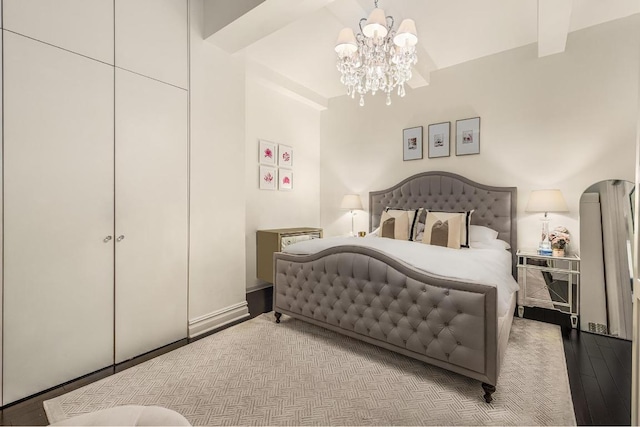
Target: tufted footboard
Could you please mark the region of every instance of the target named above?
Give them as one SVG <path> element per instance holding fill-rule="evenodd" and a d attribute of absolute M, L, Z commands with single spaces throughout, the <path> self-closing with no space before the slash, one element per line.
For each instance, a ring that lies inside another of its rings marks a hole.
<path fill-rule="evenodd" d="M 497 291 L 495 287 L 474 283 L 467 283 L 428 274 L 374 249 L 355 246 L 344 246 L 333 248 L 311 255 L 274 254 L 274 309 L 278 320 L 282 313 L 481 381 L 486 392 L 485 397 L 489 403 L 497 381 L 499 366 L 498 344 Z"/>

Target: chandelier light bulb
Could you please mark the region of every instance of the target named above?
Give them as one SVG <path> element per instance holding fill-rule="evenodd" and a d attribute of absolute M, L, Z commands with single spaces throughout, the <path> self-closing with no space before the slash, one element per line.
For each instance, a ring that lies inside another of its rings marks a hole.
<path fill-rule="evenodd" d="M 383 38 L 387 36 L 388 32 L 386 25 L 387 23 L 385 15 L 384 10 L 379 8 L 375 8 L 370 14 L 366 24 L 362 29 L 363 34 L 367 37 L 374 38 Z"/>
<path fill-rule="evenodd" d="M 345 28 L 340 31 L 336 44 L 335 49 L 337 54 L 341 57 L 349 56 L 357 52 L 357 41 L 354 33 L 351 28 Z"/>
<path fill-rule="evenodd" d="M 415 46 L 418 41 L 416 28 L 415 23 L 412 19 L 406 19 L 402 21 L 402 22 L 398 30 L 397 34 L 394 38 L 394 42 L 396 46 L 402 47 Z"/>

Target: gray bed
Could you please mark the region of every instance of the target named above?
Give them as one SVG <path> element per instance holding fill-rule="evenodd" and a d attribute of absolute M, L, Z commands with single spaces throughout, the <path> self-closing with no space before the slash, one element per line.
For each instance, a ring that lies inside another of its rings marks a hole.
<path fill-rule="evenodd" d="M 505 316 L 498 317 L 496 287 L 436 276 L 415 268 L 378 250 L 359 246 L 339 246 L 310 255 L 274 254 L 274 310 L 278 324 L 282 313 L 481 381 L 485 400 L 491 403 L 508 339 L 515 307 L 515 293 Z M 498 237 L 511 245 L 513 270 L 515 274 L 516 226 L 516 188 L 486 186 L 448 172 L 425 172 L 408 178 L 388 189 L 369 193 L 370 232 L 378 226 L 382 212 L 387 207 L 413 209 L 421 207 L 439 211 L 459 212 L 474 209 L 471 224 L 488 226 L 500 232 Z"/>

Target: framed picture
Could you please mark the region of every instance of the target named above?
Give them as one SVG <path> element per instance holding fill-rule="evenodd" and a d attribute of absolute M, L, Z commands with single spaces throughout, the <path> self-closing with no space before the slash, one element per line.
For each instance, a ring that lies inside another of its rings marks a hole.
<path fill-rule="evenodd" d="M 274 165 L 276 164 L 276 159 L 277 151 L 276 153 L 277 144 L 264 140 L 259 140 L 259 164 Z"/>
<path fill-rule="evenodd" d="M 431 158 L 446 157 L 450 156 L 450 131 L 451 123 L 449 122 L 433 124 L 428 126 L 428 157 Z"/>
<path fill-rule="evenodd" d="M 281 167 L 291 167 L 293 159 L 293 152 L 292 147 L 280 144 L 278 147 L 278 165 Z"/>
<path fill-rule="evenodd" d="M 456 121 L 456 155 L 461 156 L 461 155 L 478 154 L 480 153 L 480 117 L 465 119 Z"/>
<path fill-rule="evenodd" d="M 259 175 L 260 179 L 259 188 L 262 190 L 276 190 L 278 180 L 277 175 L 277 171 L 276 167 L 264 165 L 259 165 Z"/>
<path fill-rule="evenodd" d="M 423 126 L 418 127 L 410 128 L 403 130 L 403 160 L 405 161 L 410 160 L 423 159 Z"/>
<path fill-rule="evenodd" d="M 292 190 L 292 170 L 286 169 L 281 169 L 283 168 L 279 169 L 279 189 L 285 191 Z"/>

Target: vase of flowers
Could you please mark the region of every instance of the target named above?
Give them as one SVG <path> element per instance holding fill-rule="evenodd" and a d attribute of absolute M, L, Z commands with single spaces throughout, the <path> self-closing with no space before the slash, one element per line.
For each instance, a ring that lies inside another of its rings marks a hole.
<path fill-rule="evenodd" d="M 567 246 L 570 241 L 570 234 L 566 227 L 558 226 L 549 234 L 549 238 L 551 245 L 552 251 L 552 255 L 561 257 L 565 255 L 565 251 L 568 250 Z"/>

